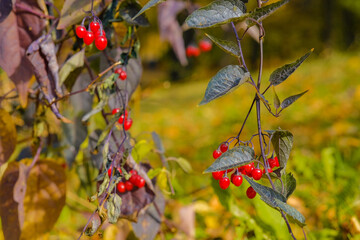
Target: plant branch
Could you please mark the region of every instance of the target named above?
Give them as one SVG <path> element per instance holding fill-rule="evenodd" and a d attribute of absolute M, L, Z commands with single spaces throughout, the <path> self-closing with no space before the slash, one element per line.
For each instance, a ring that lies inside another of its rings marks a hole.
<path fill-rule="evenodd" d="M 20 2 L 16 2 L 15 5 L 16 12 L 19 12 L 19 10 L 23 10 L 24 11 L 32 14 L 37 16 L 41 18 L 50 19 L 55 19 L 55 17 L 53 16 L 46 15 L 43 13 L 32 9 L 25 5 Z"/>
<path fill-rule="evenodd" d="M 254 98 L 251 105 L 249 110 L 244 120 L 241 128 L 239 132 L 236 137 L 237 140 L 239 140 L 240 135 L 242 132 L 246 122 L 253 108 L 255 102 L 255 98 Z"/>

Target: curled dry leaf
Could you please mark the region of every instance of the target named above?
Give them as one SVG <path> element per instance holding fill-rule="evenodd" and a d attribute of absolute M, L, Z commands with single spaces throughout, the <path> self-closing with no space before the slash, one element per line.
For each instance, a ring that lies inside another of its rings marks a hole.
<path fill-rule="evenodd" d="M 27 104 L 27 98 L 28 84 L 33 74 L 33 72 L 31 64 L 25 55 L 25 51 L 31 43 L 41 35 L 46 23 L 44 20 L 34 14 L 24 11 L 11 11 L 7 17 L 0 23 L 0 66 L 7 74 L 16 86 L 19 96 L 20 103 L 24 108 Z M 37 2 L 37 1 L 21 1 L 17 1 L 28 8 L 37 12 L 42 12 Z"/>

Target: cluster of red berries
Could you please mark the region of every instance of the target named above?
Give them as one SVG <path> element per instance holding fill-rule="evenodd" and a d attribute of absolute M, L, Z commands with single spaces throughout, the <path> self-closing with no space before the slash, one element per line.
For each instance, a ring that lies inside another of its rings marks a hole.
<path fill-rule="evenodd" d="M 118 74 L 118 78 L 123 81 L 126 80 L 127 76 L 127 74 L 125 70 L 121 68 L 117 68 L 115 71 L 116 74 Z"/>
<path fill-rule="evenodd" d="M 128 112 L 129 111 L 125 110 L 125 113 L 121 114 L 120 119 L 119 117 L 118 123 L 122 125 L 123 124 L 125 131 L 129 130 L 131 128 L 133 121 L 131 118 L 128 118 Z M 112 110 L 112 115 L 114 115 L 118 113 L 119 111 L 120 113 L 120 108 L 116 108 Z"/>
<path fill-rule="evenodd" d="M 119 193 L 124 193 L 127 191 L 131 191 L 135 188 L 133 187 L 141 188 L 145 186 L 145 180 L 139 175 L 138 175 L 137 171 L 133 169 L 133 170 L 130 171 L 131 176 L 128 181 L 127 179 L 125 182 L 122 181 L 117 184 L 117 189 Z M 108 170 L 108 176 L 111 177 L 112 173 L 112 166 L 110 166 L 110 168 Z M 122 173 L 122 172 L 121 168 L 117 168 L 117 170 L 121 175 Z"/>
<path fill-rule="evenodd" d="M 212 43 L 208 40 L 201 40 L 199 43 L 199 47 L 193 44 L 189 45 L 186 49 L 186 53 L 187 57 L 197 57 L 199 56 L 201 52 L 207 52 L 211 50 L 212 48 Z"/>
<path fill-rule="evenodd" d="M 107 44 L 107 39 L 105 35 L 105 31 L 103 29 L 101 21 L 96 17 L 94 17 L 94 19 L 89 25 L 89 27 L 87 31 L 84 25 L 84 20 L 89 17 L 85 17 L 81 25 L 76 27 L 76 34 L 78 37 L 83 39 L 85 44 L 88 45 L 92 44 L 95 39 L 95 45 L 98 50 L 103 50 L 106 48 Z"/>

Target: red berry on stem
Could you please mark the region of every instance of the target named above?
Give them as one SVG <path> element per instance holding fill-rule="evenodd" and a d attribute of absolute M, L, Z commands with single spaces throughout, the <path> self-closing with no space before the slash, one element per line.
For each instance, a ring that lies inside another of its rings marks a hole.
<path fill-rule="evenodd" d="M 243 177 L 240 175 L 234 175 L 233 173 L 231 181 L 234 185 L 238 187 L 242 184 L 243 180 Z"/>
<path fill-rule="evenodd" d="M 272 168 L 268 168 L 268 171 L 269 173 L 273 172 Z M 267 173 L 266 172 L 264 168 L 263 170 L 263 174 Z"/>
<path fill-rule="evenodd" d="M 279 161 L 277 156 L 274 158 L 275 162 L 275 167 L 280 167 Z"/>
<path fill-rule="evenodd" d="M 92 32 L 88 31 L 87 31 L 84 37 L 83 36 L 84 42 L 86 45 L 89 45 L 93 42 L 94 38 L 94 34 Z"/>
<path fill-rule="evenodd" d="M 85 27 L 81 25 L 82 26 L 77 26 L 76 29 L 76 34 L 79 38 L 83 38 L 85 36 L 86 32 L 87 32 Z"/>
<path fill-rule="evenodd" d="M 251 186 L 247 189 L 246 194 L 249 199 L 253 199 L 256 195 L 256 192 Z"/>
<path fill-rule="evenodd" d="M 122 70 L 121 68 L 117 68 L 117 70 L 116 68 L 114 72 L 116 72 L 114 73 L 121 75 L 119 74 L 123 71 Z"/>
<path fill-rule="evenodd" d="M 98 50 L 104 50 L 106 48 L 107 44 L 107 40 L 105 36 L 100 36 L 96 38 L 95 41 L 95 46 L 96 46 Z"/>
<path fill-rule="evenodd" d="M 105 32 L 103 29 L 102 34 L 102 35 L 101 34 L 100 28 L 96 33 L 93 34 L 95 34 L 95 38 L 99 36 L 102 36 L 107 37 L 106 36 Z"/>
<path fill-rule="evenodd" d="M 220 179 L 219 184 L 222 189 L 227 189 L 229 187 L 230 183 L 230 181 L 228 177 L 224 177 Z"/>
<path fill-rule="evenodd" d="M 112 110 L 112 115 L 114 115 L 119 112 L 120 112 L 120 108 L 116 108 Z"/>
<path fill-rule="evenodd" d="M 126 120 L 124 124 L 124 128 L 126 131 L 130 129 L 132 125 L 133 121 L 130 117 L 129 119 Z"/>
<path fill-rule="evenodd" d="M 228 144 L 227 143 L 223 143 L 222 145 L 221 143 L 220 150 L 220 151 L 224 153 L 225 152 L 228 150 Z"/>
<path fill-rule="evenodd" d="M 238 170 L 241 174 L 246 175 L 245 166 L 242 166 L 238 168 Z"/>
<path fill-rule="evenodd" d="M 247 174 L 251 173 L 254 168 L 255 167 L 251 164 L 248 164 L 244 166 L 244 167 L 246 174 Z"/>
<path fill-rule="evenodd" d="M 212 175 L 215 180 L 220 180 L 223 176 L 225 172 L 226 171 L 219 171 L 215 172 L 212 172 Z"/>
<path fill-rule="evenodd" d="M 135 174 L 134 174 L 130 177 L 129 181 L 134 185 L 136 185 L 137 181 L 138 181 L 139 175 Z"/>
<path fill-rule="evenodd" d="M 108 170 L 108 176 L 111 177 L 112 173 L 112 166 L 110 166 Z"/>
<path fill-rule="evenodd" d="M 213 151 L 213 158 L 216 159 L 221 156 L 222 152 L 219 150 L 217 149 Z"/>
<path fill-rule="evenodd" d="M 251 174 L 254 180 L 257 180 L 261 179 L 262 175 L 262 170 L 260 169 L 253 169 L 252 173 Z"/>
<path fill-rule="evenodd" d="M 131 175 L 137 175 L 138 174 L 136 170 L 132 169 L 130 172 Z"/>
<path fill-rule="evenodd" d="M 125 114 L 122 114 L 119 119 L 118 122 L 119 124 L 123 124 L 125 116 L 123 115 Z"/>
<path fill-rule="evenodd" d="M 212 43 L 210 41 L 206 40 L 201 40 L 199 44 L 200 50 L 204 52 L 207 52 L 211 50 L 212 48 Z"/>
<path fill-rule="evenodd" d="M 100 28 L 100 24 L 97 22 L 94 21 L 90 23 L 90 28 L 91 30 L 94 34 L 97 33 L 97 32 Z"/>
<path fill-rule="evenodd" d="M 125 187 L 127 191 L 131 191 L 132 190 L 134 185 L 129 181 L 126 181 L 125 183 Z"/>
<path fill-rule="evenodd" d="M 117 190 L 121 193 L 122 193 L 126 192 L 126 188 L 124 183 L 123 182 L 119 182 L 117 185 Z"/>
<path fill-rule="evenodd" d="M 145 186 L 145 182 L 144 178 L 143 178 L 139 176 L 138 180 L 136 184 L 137 187 L 140 188 L 144 187 Z"/>
<path fill-rule="evenodd" d="M 119 74 L 119 78 L 122 80 L 126 80 L 127 76 L 126 70 L 125 72 L 124 70 Z"/>

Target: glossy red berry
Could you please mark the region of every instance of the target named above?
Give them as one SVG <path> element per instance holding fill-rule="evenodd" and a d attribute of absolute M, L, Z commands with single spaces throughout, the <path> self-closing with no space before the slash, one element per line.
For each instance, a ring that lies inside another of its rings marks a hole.
<path fill-rule="evenodd" d="M 96 38 L 100 36 L 102 36 L 106 37 L 105 31 L 103 29 L 102 34 L 102 35 L 101 34 L 100 28 L 96 33 L 93 34 L 95 34 L 95 38 Z"/>
<path fill-rule="evenodd" d="M 117 70 L 116 68 L 114 72 L 116 72 L 114 73 L 121 75 L 119 74 L 123 71 L 122 70 L 121 68 L 117 68 Z"/>
<path fill-rule="evenodd" d="M 215 172 L 212 172 L 212 175 L 215 180 L 220 180 L 223 176 L 225 172 L 226 171 L 219 171 Z"/>
<path fill-rule="evenodd" d="M 94 38 L 94 36 L 93 32 L 87 31 L 83 38 L 84 39 L 84 43 L 87 45 L 89 45 L 93 42 Z"/>
<path fill-rule="evenodd" d="M 129 119 L 126 120 L 124 124 L 124 128 L 126 131 L 130 129 L 132 125 L 133 121 L 130 117 Z"/>
<path fill-rule="evenodd" d="M 126 192 L 126 188 L 124 183 L 123 182 L 119 182 L 117 185 L 117 188 L 118 192 L 122 193 Z"/>
<path fill-rule="evenodd" d="M 271 173 L 273 172 L 273 169 L 272 168 L 268 168 L 268 172 Z M 264 168 L 263 170 L 263 174 L 267 173 L 266 172 Z"/>
<path fill-rule="evenodd" d="M 139 177 L 141 177 L 139 175 L 135 174 L 134 174 L 130 177 L 129 181 L 134 185 L 136 185 L 137 182 Z"/>
<path fill-rule="evenodd" d="M 219 180 L 219 184 L 222 189 L 227 189 L 229 187 L 230 183 L 230 181 L 228 177 L 224 177 Z"/>
<path fill-rule="evenodd" d="M 233 174 L 231 180 L 231 181 L 234 185 L 238 187 L 239 186 L 241 185 L 243 181 L 243 177 L 240 175 Z"/>
<path fill-rule="evenodd" d="M 119 112 L 120 112 L 120 108 L 116 108 L 114 109 L 113 109 L 111 113 L 113 114 L 111 115 L 114 115 Z"/>
<path fill-rule="evenodd" d="M 250 164 L 245 165 L 244 167 L 246 174 L 247 174 L 251 173 L 254 168 L 253 164 L 250 163 Z"/>
<path fill-rule="evenodd" d="M 253 169 L 251 174 L 254 180 L 258 180 L 261 179 L 262 175 L 263 174 L 261 169 Z"/>
<path fill-rule="evenodd" d="M 105 36 L 98 36 L 95 40 L 95 45 L 98 50 L 104 50 L 106 48 L 107 44 L 107 40 Z"/>
<path fill-rule="evenodd" d="M 85 36 L 86 32 L 87 32 L 85 27 L 81 25 L 82 26 L 77 26 L 76 29 L 76 34 L 79 38 L 83 38 Z"/>
<path fill-rule="evenodd" d="M 222 152 L 219 150 L 217 149 L 213 151 L 213 158 L 216 159 L 221 156 Z"/>
<path fill-rule="evenodd" d="M 136 186 L 139 188 L 141 188 L 145 186 L 145 182 L 144 178 L 143 178 L 139 176 L 138 180 L 137 181 Z"/>
<path fill-rule="evenodd" d="M 132 190 L 134 186 L 130 181 L 126 181 L 125 183 L 125 187 L 127 191 L 131 191 Z"/>
<path fill-rule="evenodd" d="M 200 50 L 204 52 L 207 52 L 211 50 L 212 48 L 212 43 L 210 41 L 206 40 L 201 40 L 199 44 Z"/>
<path fill-rule="evenodd" d="M 108 173 L 108 176 L 111 177 L 112 173 L 112 166 L 110 166 L 107 173 Z"/>
<path fill-rule="evenodd" d="M 130 172 L 131 175 L 137 175 L 138 174 L 136 170 L 132 169 Z"/>
<path fill-rule="evenodd" d="M 94 21 L 90 23 L 90 28 L 91 30 L 94 34 L 97 33 L 97 32 L 100 28 L 100 24 L 97 22 Z"/>
<path fill-rule="evenodd" d="M 249 199 L 253 199 L 256 195 L 256 192 L 251 186 L 247 189 L 246 194 Z"/>
<path fill-rule="evenodd" d="M 228 149 L 228 144 L 227 143 L 223 143 L 222 145 L 221 143 L 220 150 L 222 153 L 223 153 L 227 151 Z"/>
<path fill-rule="evenodd" d="M 186 53 L 187 57 L 198 57 L 200 54 L 200 49 L 198 47 L 191 45 L 186 48 Z"/>
<path fill-rule="evenodd" d="M 245 166 L 242 166 L 238 168 L 238 170 L 241 174 L 246 175 Z"/>
<path fill-rule="evenodd" d="M 125 79 L 126 81 L 127 75 L 126 70 L 125 72 L 124 70 L 119 74 L 119 78 L 124 81 Z"/>
<path fill-rule="evenodd" d="M 279 161 L 277 156 L 274 158 L 275 162 L 275 167 L 280 167 Z"/>

